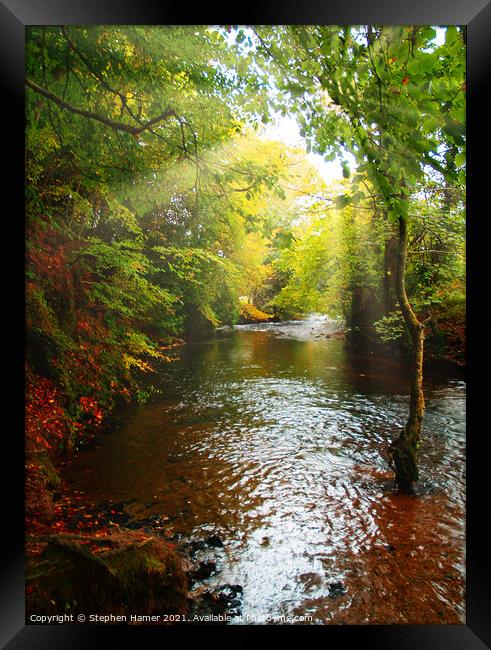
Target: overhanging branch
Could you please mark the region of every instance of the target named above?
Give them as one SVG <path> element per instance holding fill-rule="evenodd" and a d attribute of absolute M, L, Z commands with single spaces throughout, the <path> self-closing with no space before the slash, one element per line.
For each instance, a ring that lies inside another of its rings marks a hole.
<path fill-rule="evenodd" d="M 97 121 L 115 130 L 125 132 L 135 136 L 150 128 L 156 124 L 172 117 L 179 119 L 178 115 L 172 108 L 168 108 L 161 114 L 137 126 L 133 126 L 120 122 L 115 121 L 97 113 L 79 108 L 70 104 L 50 91 L 26 77 L 25 82 L 33 91 L 45 97 L 62 108 L 74 113 Z"/>

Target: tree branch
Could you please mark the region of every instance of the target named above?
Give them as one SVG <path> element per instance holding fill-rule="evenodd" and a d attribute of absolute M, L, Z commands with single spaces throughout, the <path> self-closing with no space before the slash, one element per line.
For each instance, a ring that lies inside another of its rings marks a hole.
<path fill-rule="evenodd" d="M 167 108 L 164 112 L 157 116 L 138 126 L 133 126 L 120 122 L 115 121 L 97 113 L 79 108 L 70 104 L 50 91 L 26 77 L 24 83 L 35 92 L 45 97 L 59 106 L 73 113 L 81 115 L 97 121 L 117 131 L 123 131 L 132 135 L 137 135 L 150 128 L 154 125 L 171 117 L 180 118 L 172 108 Z"/>

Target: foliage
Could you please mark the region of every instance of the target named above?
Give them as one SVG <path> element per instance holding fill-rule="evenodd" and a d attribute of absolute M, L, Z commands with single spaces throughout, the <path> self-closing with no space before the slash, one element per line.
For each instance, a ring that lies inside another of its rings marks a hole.
<path fill-rule="evenodd" d="M 344 316 L 350 328 L 370 327 L 383 340 L 396 334 L 383 295 L 390 271 L 384 260 L 395 220 L 409 221 L 408 291 L 418 315 L 433 315 L 435 338 L 447 329 L 454 336 L 463 331 L 465 299 L 464 216 L 465 130 L 465 29 L 448 26 L 443 44 L 437 45 L 432 27 L 391 27 L 281 26 L 234 29 L 232 33 L 217 27 L 79 26 L 31 26 L 26 31 L 26 305 L 28 388 L 34 413 L 63 420 L 64 442 L 82 440 L 85 431 L 99 425 L 117 400 L 144 399 L 149 393 L 140 386 L 141 375 L 171 361 L 165 350 L 177 340 L 206 337 L 216 326 L 238 322 L 244 296 L 253 306 L 283 316 L 319 311 Z M 343 181 L 329 188 L 303 150 L 270 138 L 264 126 L 277 112 L 297 116 L 308 150 L 342 161 Z M 37 444 L 60 445 L 60 428 Z M 53 404 L 53 414 L 43 413 L 44 405 Z M 35 398 L 35 383 L 45 388 Z"/>
<path fill-rule="evenodd" d="M 243 303 L 240 308 L 240 322 L 245 323 L 256 323 L 267 322 L 271 320 L 271 315 L 265 313 L 258 309 L 254 305 L 247 303 Z"/>
<path fill-rule="evenodd" d="M 355 158 L 357 166 L 351 195 L 345 198 L 350 201 L 359 190 L 359 181 L 366 176 L 381 196 L 391 216 L 408 214 L 408 200 L 413 185 L 433 170 L 450 180 L 456 178 L 463 184 L 462 166 L 465 160 L 465 30 L 457 27 L 447 27 L 444 45 L 435 45 L 436 30 L 429 26 L 344 26 L 287 26 L 258 29 L 258 51 L 265 57 L 268 74 L 274 73 L 279 88 L 284 91 L 279 100 L 283 108 L 287 106 L 298 112 L 305 136 L 313 149 L 329 158 L 348 150 Z M 343 164 L 346 178 L 351 171 L 346 160 Z"/>
<path fill-rule="evenodd" d="M 360 206 L 369 197 L 374 217 L 383 225 L 384 238 L 378 228 L 373 231 L 374 238 L 388 251 L 393 223 L 410 230 L 413 236 L 409 267 L 405 278 L 413 307 L 424 316 L 444 298 L 446 274 L 463 276 L 462 230 L 465 171 L 465 28 L 450 26 L 445 28 L 443 43 L 436 43 L 437 31 L 431 26 L 278 26 L 253 28 L 254 59 L 266 78 L 274 77 L 277 88 L 275 108 L 283 113 L 294 112 L 301 124 L 308 148 L 330 160 L 337 156 L 342 160 L 343 177 L 352 183 L 336 198 L 335 207 Z M 351 286 L 350 316 L 363 320 L 361 305 L 368 304 L 356 284 L 356 271 Z M 436 240 L 440 249 L 427 266 L 425 256 Z M 390 275 L 393 270 L 383 267 L 383 285 L 387 297 Z M 392 309 L 384 304 L 377 318 L 387 316 Z M 373 272 L 362 293 L 373 290 Z M 375 314 L 365 314 L 365 319 L 373 322 Z M 355 161 L 355 169 L 350 169 L 349 156 Z M 423 195 L 428 203 L 421 212 Z M 428 201 L 430 192 L 435 192 L 434 198 Z M 414 224 L 421 217 L 425 222 Z"/>
<path fill-rule="evenodd" d="M 405 334 L 405 325 L 401 310 L 397 310 L 383 317 L 374 323 L 374 328 L 382 341 L 387 342 L 400 340 Z"/>

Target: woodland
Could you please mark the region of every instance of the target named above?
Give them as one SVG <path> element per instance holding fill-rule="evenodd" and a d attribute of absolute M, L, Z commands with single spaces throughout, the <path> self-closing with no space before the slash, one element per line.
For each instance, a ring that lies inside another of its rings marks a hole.
<path fill-rule="evenodd" d="M 28 27 L 26 34 L 26 499 L 30 611 L 39 611 L 43 593 L 58 593 L 52 602 L 72 597 L 43 574 L 45 563 L 73 562 L 76 577 L 87 571 L 105 590 L 96 597 L 124 593 L 121 566 L 144 562 L 159 610 L 185 612 L 185 580 L 175 567 L 175 552 L 142 532 L 113 536 L 87 519 L 74 533 L 68 522 L 81 503 L 62 508 L 54 495 L 60 486 L 63 464 L 112 423 L 113 414 L 128 405 L 143 405 L 154 397 L 153 376 L 165 373 L 180 350 L 237 324 L 296 321 L 318 313 L 343 323 L 343 346 L 399 361 L 405 369 L 408 399 L 405 415 L 385 454 L 395 487 L 406 498 L 414 498 L 420 478 L 418 457 L 425 418 L 425 373 L 433 368 L 465 368 L 465 182 L 466 30 L 459 26 L 186 26 L 66 26 Z M 162 594 L 150 566 L 157 556 L 161 571 L 176 573 L 174 594 Z M 108 552 L 110 570 L 87 559 L 88 548 L 95 557 Z M 135 543 L 146 552 L 130 561 Z M 290 127 L 297 135 L 290 140 L 281 134 Z M 119 612 L 113 597 L 106 611 Z M 41 611 L 60 612 L 48 603 Z M 135 601 L 149 596 L 138 592 Z"/>

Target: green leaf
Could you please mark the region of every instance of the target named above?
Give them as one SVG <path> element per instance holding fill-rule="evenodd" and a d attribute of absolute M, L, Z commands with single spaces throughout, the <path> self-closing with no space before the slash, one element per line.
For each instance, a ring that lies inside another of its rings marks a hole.
<path fill-rule="evenodd" d="M 405 199 L 401 199 L 397 198 L 398 199 L 394 199 L 393 204 L 394 208 L 398 215 L 399 216 L 403 216 L 401 217 L 406 218 L 408 217 L 409 205 L 409 201 Z"/>
<path fill-rule="evenodd" d="M 459 38 L 459 33 L 458 35 L 457 27 L 454 25 L 450 25 L 446 27 L 445 36 L 445 45 L 448 46 L 453 43 L 453 42 Z"/>
<path fill-rule="evenodd" d="M 344 194 L 345 195 L 340 195 L 334 199 L 334 204 L 337 209 L 342 209 L 348 205 L 350 201 L 350 200 L 348 196 Z"/>
<path fill-rule="evenodd" d="M 351 198 L 351 203 L 354 205 L 358 205 L 365 197 L 365 195 L 363 191 L 358 191 L 353 194 Z"/>
<path fill-rule="evenodd" d="M 455 160 L 455 164 L 457 168 L 462 167 L 466 162 L 466 155 L 464 152 L 460 152 L 456 155 Z"/>

